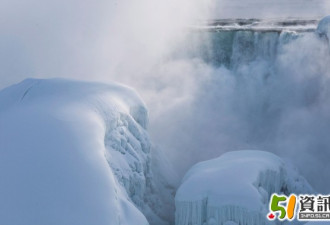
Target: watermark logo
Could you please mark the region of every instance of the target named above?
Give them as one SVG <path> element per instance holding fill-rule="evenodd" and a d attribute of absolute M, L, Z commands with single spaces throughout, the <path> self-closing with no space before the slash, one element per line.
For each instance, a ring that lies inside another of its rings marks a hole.
<path fill-rule="evenodd" d="M 273 220 L 278 219 L 282 221 L 285 220 L 293 220 L 294 218 L 295 211 L 296 205 L 296 199 L 297 199 L 296 195 L 292 195 L 288 197 L 283 195 L 281 195 L 273 194 L 271 198 L 270 205 L 270 213 L 268 214 L 268 218 L 269 220 Z"/>
<path fill-rule="evenodd" d="M 270 212 L 267 216 L 268 220 L 275 220 L 277 219 L 281 221 L 286 220 L 291 221 L 295 219 L 295 218 L 300 221 L 330 221 L 330 196 L 320 195 L 298 195 L 293 194 L 289 196 L 273 194 L 270 199 L 269 208 Z"/>

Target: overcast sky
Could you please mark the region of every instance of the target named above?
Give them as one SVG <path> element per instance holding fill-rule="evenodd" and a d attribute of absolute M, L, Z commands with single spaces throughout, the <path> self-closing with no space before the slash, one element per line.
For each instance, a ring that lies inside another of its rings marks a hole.
<path fill-rule="evenodd" d="M 221 0 L 217 1 L 215 9 L 215 17 L 219 18 L 236 17 L 246 18 L 263 17 L 270 17 L 274 18 L 279 17 L 317 17 L 327 15 L 328 9 L 329 1 L 325 0 Z"/>

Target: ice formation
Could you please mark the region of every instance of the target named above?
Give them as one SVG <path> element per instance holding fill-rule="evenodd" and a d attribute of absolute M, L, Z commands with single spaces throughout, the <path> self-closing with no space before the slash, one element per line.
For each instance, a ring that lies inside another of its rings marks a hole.
<path fill-rule="evenodd" d="M 253 62 L 257 60 L 268 62 L 270 67 L 274 67 L 277 55 L 285 51 L 284 47 L 295 40 L 316 33 L 325 37 L 329 41 L 330 33 L 330 16 L 327 16 L 318 23 L 319 19 L 305 20 L 293 20 L 288 19 L 284 20 L 262 20 L 252 19 L 248 20 L 240 19 L 215 20 L 213 23 L 200 26 L 196 28 L 202 32 L 192 32 L 187 47 L 183 52 L 188 52 L 189 56 L 201 57 L 207 62 L 215 66 L 224 66 L 230 69 L 235 69 L 239 66 Z M 206 40 L 202 44 L 197 40 Z"/>
<path fill-rule="evenodd" d="M 177 192 L 175 199 L 176 208 L 175 219 L 175 225 L 198 225 L 229 224 L 252 225 L 267 224 L 268 202 L 272 193 L 282 193 L 286 194 L 295 193 L 314 193 L 311 187 L 304 178 L 298 175 L 297 171 L 288 165 L 278 157 L 271 153 L 259 151 L 247 151 L 237 151 L 225 153 L 221 157 L 203 162 L 197 164 L 190 169 L 184 177 L 182 183 Z"/>
<path fill-rule="evenodd" d="M 103 84 L 73 81 L 57 79 L 49 80 L 29 79 L 5 89 L 0 92 L 0 174 L 1 179 L 0 194 L 0 217 L 3 224 L 29 225 L 38 224 L 53 224 L 88 225 L 93 224 L 104 225 L 131 224 L 142 225 L 153 224 L 164 224 L 156 209 L 160 210 L 164 208 L 160 203 L 159 198 L 153 194 L 155 188 L 152 180 L 150 153 L 151 145 L 146 130 L 148 119 L 147 111 L 145 105 L 132 89 L 116 84 Z"/>
<path fill-rule="evenodd" d="M 214 66 L 224 66 L 231 69 L 236 69 L 239 65 L 243 65 L 258 60 L 262 60 L 273 64 L 277 55 L 282 52 L 284 46 L 301 37 L 312 32 L 308 31 L 299 32 L 287 30 L 277 31 L 271 30 L 267 31 L 249 30 L 219 30 L 221 31 L 208 32 L 200 32 L 192 33 L 189 47 L 184 51 L 189 52 L 190 56 L 202 57 L 206 62 L 210 63 Z M 201 45 L 198 41 L 195 41 L 200 39 L 209 39 Z M 192 43 L 197 43 L 196 46 Z"/>
<path fill-rule="evenodd" d="M 318 26 L 317 28 L 317 32 L 320 36 L 324 36 L 329 42 L 330 32 L 330 16 L 327 16 L 325 17 L 320 21 Z"/>

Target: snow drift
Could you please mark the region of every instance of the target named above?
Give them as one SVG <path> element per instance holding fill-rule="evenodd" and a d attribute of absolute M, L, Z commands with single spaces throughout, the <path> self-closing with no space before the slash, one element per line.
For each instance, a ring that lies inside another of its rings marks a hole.
<path fill-rule="evenodd" d="M 161 209 L 159 200 L 152 194 L 153 190 L 152 175 L 150 167 L 150 143 L 146 129 L 148 121 L 147 111 L 144 104 L 134 91 L 129 88 L 116 84 L 109 85 L 56 79 L 52 80 L 43 80 L 29 79 L 5 89 L 0 92 L 0 175 L 1 180 L 0 193 L 0 216 L 2 224 L 29 225 L 39 224 L 102 225 L 130 224 L 143 225 L 149 224 L 143 213 L 152 221 L 162 225 L 162 221 L 148 205 Z"/>
<path fill-rule="evenodd" d="M 196 164 L 187 173 L 183 179 L 182 183 L 178 190 L 175 198 L 176 210 L 176 225 L 185 225 L 194 224 L 198 225 L 213 224 L 231 224 L 252 225 L 267 224 L 266 216 L 268 212 L 268 204 L 270 197 L 273 193 L 282 193 L 286 194 L 295 193 L 314 193 L 311 187 L 304 178 L 298 175 L 297 171 L 285 163 L 278 157 L 271 153 L 259 151 L 235 151 L 224 154 L 218 158 Z"/>

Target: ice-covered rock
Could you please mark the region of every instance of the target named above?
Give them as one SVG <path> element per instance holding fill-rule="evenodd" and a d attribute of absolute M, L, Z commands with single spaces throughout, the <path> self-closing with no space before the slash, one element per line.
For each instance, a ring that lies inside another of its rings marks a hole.
<path fill-rule="evenodd" d="M 267 224 L 266 216 L 268 212 L 268 204 L 270 197 L 273 193 L 282 193 L 286 194 L 295 193 L 313 193 L 312 188 L 303 177 L 299 176 L 297 172 L 278 157 L 273 154 L 266 152 L 245 150 L 247 151 L 240 151 L 228 152 L 218 158 L 196 164 L 187 173 L 183 179 L 182 183 L 178 190 L 175 198 L 176 210 L 176 225 L 188 225 L 233 224 L 250 225 Z"/>
<path fill-rule="evenodd" d="M 1 180 L 0 191 L 0 216 L 2 224 L 29 225 L 39 224 L 102 225 L 132 224 L 139 225 L 148 225 L 147 218 L 160 224 L 164 223 L 155 212 L 154 208 L 160 208 L 161 203 L 154 195 L 150 195 L 153 190 L 150 155 L 150 142 L 146 130 L 148 119 L 146 107 L 136 93 L 130 88 L 117 84 L 104 84 L 72 81 L 59 79 L 47 80 L 29 79 L 5 89 L 0 92 L 0 175 Z"/>
<path fill-rule="evenodd" d="M 329 40 L 330 34 L 330 16 L 327 16 L 320 20 L 320 21 L 317 28 L 316 32 L 321 36 L 323 36 L 327 38 L 327 40 Z"/>

